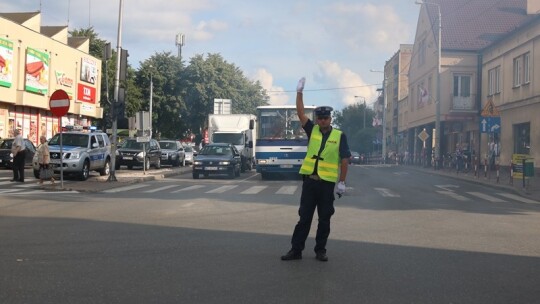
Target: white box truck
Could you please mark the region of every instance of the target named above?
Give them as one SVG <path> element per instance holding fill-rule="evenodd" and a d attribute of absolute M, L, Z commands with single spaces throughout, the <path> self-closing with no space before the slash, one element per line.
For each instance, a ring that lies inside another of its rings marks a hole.
<path fill-rule="evenodd" d="M 233 143 L 240 153 L 242 162 L 241 171 L 243 172 L 251 170 L 256 164 L 255 157 L 256 129 L 256 116 L 251 114 L 209 114 L 208 123 L 208 138 L 210 143 Z"/>

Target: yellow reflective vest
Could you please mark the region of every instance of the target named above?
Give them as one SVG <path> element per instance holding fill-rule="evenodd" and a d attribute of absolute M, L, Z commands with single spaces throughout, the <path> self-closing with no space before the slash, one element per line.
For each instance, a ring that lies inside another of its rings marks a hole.
<path fill-rule="evenodd" d="M 309 142 L 306 156 L 300 169 L 300 174 L 307 175 L 312 175 L 315 171 L 315 164 L 317 163 L 317 173 L 322 180 L 332 182 L 336 182 L 338 178 L 340 160 L 339 149 L 342 131 L 336 129 L 332 129 L 330 134 L 320 155 L 318 155 L 322 142 L 322 133 L 321 133 L 318 125 L 314 125 Z"/>

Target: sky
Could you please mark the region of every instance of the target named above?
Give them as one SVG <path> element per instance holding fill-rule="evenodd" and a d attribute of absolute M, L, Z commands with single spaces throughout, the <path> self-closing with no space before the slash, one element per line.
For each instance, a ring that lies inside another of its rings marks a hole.
<path fill-rule="evenodd" d="M 182 59 L 187 66 L 191 57 L 199 54 L 218 53 L 228 62 L 240 68 L 246 77 L 254 81 L 258 80 L 268 92 L 271 105 L 294 104 L 298 79 L 306 77 L 304 100 L 306 105 L 328 105 L 339 111 L 349 105 L 366 101 L 370 106 L 379 94 L 376 89 L 382 87 L 384 63 L 399 50 L 399 45 L 413 43 L 420 6 L 413 0 L 291 0 L 124 0 L 122 11 L 118 0 L 0 0 L 0 12 L 42 12 L 42 25 L 47 26 L 67 25 L 71 30 L 93 27 L 99 38 L 110 41 L 115 50 L 118 45 L 118 29 L 120 10 L 122 14 L 120 46 L 129 52 L 129 64 L 135 68 L 156 53 L 169 52 L 174 55 L 179 54 L 175 41 L 177 34 L 184 34 L 185 44 L 181 49 Z"/>

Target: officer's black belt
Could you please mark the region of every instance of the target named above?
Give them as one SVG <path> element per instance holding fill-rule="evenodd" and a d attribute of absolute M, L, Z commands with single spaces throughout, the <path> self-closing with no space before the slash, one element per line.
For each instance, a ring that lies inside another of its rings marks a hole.
<path fill-rule="evenodd" d="M 308 175 L 308 178 L 319 181 L 320 180 L 322 179 L 317 175 L 315 174 L 312 175 Z"/>
<path fill-rule="evenodd" d="M 325 161 L 324 160 L 324 158 L 319 157 L 321 156 L 313 155 L 311 159 L 316 159 Z"/>

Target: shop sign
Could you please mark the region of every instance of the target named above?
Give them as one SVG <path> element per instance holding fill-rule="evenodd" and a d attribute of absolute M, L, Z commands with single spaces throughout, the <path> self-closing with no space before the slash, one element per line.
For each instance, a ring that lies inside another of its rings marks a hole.
<path fill-rule="evenodd" d="M 96 89 L 92 87 L 86 85 L 80 84 L 78 84 L 77 95 L 77 101 L 90 103 L 94 104 L 96 101 Z"/>

